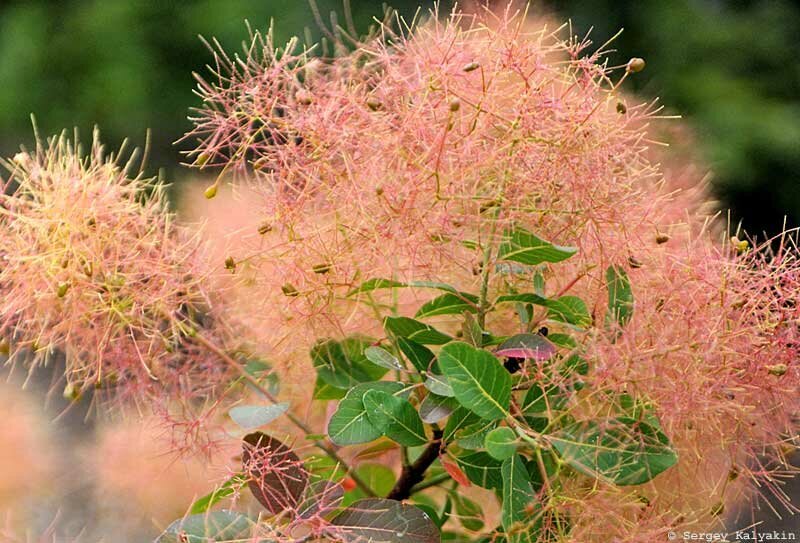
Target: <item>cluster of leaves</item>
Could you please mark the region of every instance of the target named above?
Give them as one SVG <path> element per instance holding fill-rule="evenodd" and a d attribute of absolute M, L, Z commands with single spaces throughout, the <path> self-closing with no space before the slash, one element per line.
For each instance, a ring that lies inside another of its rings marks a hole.
<path fill-rule="evenodd" d="M 412 287 L 441 291 L 412 317 L 392 315 L 382 320 L 386 337 L 379 339 L 356 335 L 339 340 L 329 339 L 318 342 L 310 353 L 317 375 L 316 400 L 339 401 L 324 437 L 337 447 L 367 446 L 355 456 L 359 459 L 397 449 L 403 462 L 399 476 L 385 464 L 362 463 L 354 468 L 314 456 L 303 461 L 283 443 L 258 431 L 245 437 L 244 471 L 195 505 L 194 513 L 203 514 L 213 503 L 247 485 L 255 497 L 275 519 L 290 510 L 300 517 L 310 508 L 327 522 L 325 536 L 347 541 L 438 541 L 442 540 L 531 542 L 569 533 L 570 517 L 556 506 L 565 478 L 587 477 L 603 484 L 639 486 L 675 464 L 678 459 L 651 408 L 627 395 L 615 400 L 616 411 L 601 418 L 586 418 L 573 408 L 582 398 L 602 396 L 609 392 L 586 390 L 592 363 L 585 358 L 580 341 L 588 333 L 604 333 L 616 338 L 633 316 L 633 292 L 624 269 L 612 265 L 606 272 L 609 301 L 605 322 L 598 330 L 584 300 L 574 296 L 547 297 L 542 269 L 574 256 L 576 249 L 554 245 L 517 226 L 504 232 L 496 259 L 517 264 L 532 277 L 531 291 L 489 297 L 460 291 L 450 285 L 427 282 L 406 283 L 374 277 L 348 293 L 348 297 L 372 299 L 374 291 Z M 487 528 L 481 505 L 458 493 L 458 487 L 477 486 L 495 493 L 501 505 L 501 526 Z M 245 427 L 257 427 L 283 414 L 287 404 L 239 407 L 230 415 Z M 522 332 L 514 335 L 495 335 L 485 328 L 488 313 L 515 314 Z M 451 335 L 426 322 L 430 317 L 452 314 L 462 327 Z M 435 487 L 447 497 L 437 502 L 427 491 Z M 267 461 L 253 462 L 258 450 L 269 450 Z"/>

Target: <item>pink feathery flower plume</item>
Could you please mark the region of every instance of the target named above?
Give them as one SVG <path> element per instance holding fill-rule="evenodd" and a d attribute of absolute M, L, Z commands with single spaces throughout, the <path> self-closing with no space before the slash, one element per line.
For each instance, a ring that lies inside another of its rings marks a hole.
<path fill-rule="evenodd" d="M 166 207 L 163 186 L 126 174 L 127 166 L 118 164 L 115 156 L 105 154 L 96 133 L 85 157 L 76 143 L 63 135 L 38 143 L 34 151 L 22 151 L 4 164 L 9 173 L 0 200 L 0 231 L 4 240 L 0 253 L 0 289 L 4 298 L 0 313 L 0 337 L 3 349 L 11 359 L 33 365 L 61 352 L 66 358 L 66 394 L 75 397 L 88 387 L 113 388 L 118 392 L 166 391 L 182 398 L 207 392 L 229 373 L 212 355 L 188 340 L 199 331 L 219 341 L 225 334 L 214 314 L 220 301 L 211 298 L 206 286 L 209 270 L 204 266 L 199 236 L 175 224 Z"/>
<path fill-rule="evenodd" d="M 414 24 L 382 25 L 378 34 L 335 58 L 317 58 L 292 43 L 277 49 L 269 37 L 255 33 L 243 57 L 231 57 L 219 50 L 211 80 L 200 79 L 199 90 L 205 105 L 194 116 L 195 166 L 218 167 L 248 181 L 260 212 L 250 232 L 237 238 L 242 313 L 265 332 L 263 339 L 277 366 L 308 364 L 308 347 L 316 338 L 362 332 L 382 334 L 373 309 L 396 306 L 400 312 L 433 294 L 407 289 L 359 306 L 346 294 L 370 277 L 444 281 L 465 292 L 477 292 L 484 267 L 495 268 L 492 291 L 525 292 L 531 276 L 497 267 L 496 254 L 487 251 L 510 225 L 521 226 L 554 243 L 578 247 L 578 256 L 558 265 L 558 275 L 543 270 L 548 295 L 576 295 L 586 300 L 600 332 L 608 303 L 606 269 L 612 265 L 627 272 L 635 293 L 635 311 L 622 336 L 589 332 L 583 340 L 591 366 L 587 388 L 652 407 L 680 455 L 679 466 L 633 492 L 611 486 L 566 488 L 573 535 L 578 541 L 654 541 L 669 527 L 689 529 L 714 522 L 722 507 L 755 488 L 780 494 L 780 479 L 788 469 L 783 449 L 794 442 L 800 406 L 797 333 L 800 266 L 791 237 L 752 248 L 743 240 L 723 241 L 703 179 L 673 164 L 689 157 L 660 148 L 650 122 L 659 119 L 660 108 L 620 93 L 620 82 L 644 66 L 640 58 L 618 68 L 608 66 L 604 46 L 592 51 L 590 42 L 530 20 L 510 8 L 500 13 L 459 14 Z M 597 393 L 570 407 L 577 413 L 606 413 L 619 408 Z M 509 322 L 496 320 L 487 327 L 500 333 L 514 333 Z M 219 180 L 205 195 L 215 196 Z"/>

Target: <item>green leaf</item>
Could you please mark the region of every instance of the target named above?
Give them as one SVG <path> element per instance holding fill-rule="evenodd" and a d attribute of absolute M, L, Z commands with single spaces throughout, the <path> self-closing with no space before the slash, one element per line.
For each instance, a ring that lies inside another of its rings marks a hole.
<path fill-rule="evenodd" d="M 562 261 L 577 253 L 577 248 L 557 246 L 538 237 L 520 226 L 505 231 L 503 241 L 499 248 L 498 259 L 509 260 L 528 265 L 534 265 L 546 262 L 554 263 Z"/>
<path fill-rule="evenodd" d="M 533 281 L 535 294 L 545 297 L 545 280 L 544 276 L 538 268 L 534 275 Z"/>
<path fill-rule="evenodd" d="M 501 470 L 501 462 L 493 458 L 485 452 L 474 452 L 468 454 L 455 457 L 457 464 L 467 476 L 471 482 L 483 488 L 492 489 L 501 489 L 503 484 Z"/>
<path fill-rule="evenodd" d="M 371 278 L 363 283 L 358 287 L 348 292 L 346 296 L 349 297 L 356 294 L 369 292 L 380 289 L 407 287 L 408 286 L 404 283 L 389 279 L 379 278 Z"/>
<path fill-rule="evenodd" d="M 440 315 L 455 314 L 460 314 L 465 312 L 476 313 L 479 300 L 477 296 L 466 293 L 460 293 L 456 294 L 448 292 L 437 297 L 423 305 L 418 311 L 415 316 L 417 318 L 423 318 Z"/>
<path fill-rule="evenodd" d="M 382 464 L 371 462 L 359 464 L 355 469 L 356 475 L 376 494 L 380 496 L 385 496 L 391 491 L 396 482 L 396 478 L 395 474 L 391 468 Z M 343 503 L 344 506 L 348 506 L 358 500 L 370 497 L 359 487 L 357 487 L 346 493 Z"/>
<path fill-rule="evenodd" d="M 177 520 L 168 526 L 164 532 L 156 539 L 156 543 L 205 543 L 213 541 L 247 540 L 252 534 L 252 530 L 255 525 L 251 519 L 236 512 L 225 510 L 193 515 Z"/>
<path fill-rule="evenodd" d="M 567 323 L 582 328 L 587 328 L 591 326 L 592 322 L 592 318 L 584 301 L 578 297 L 572 296 L 563 296 L 556 299 L 548 300 L 546 305 L 548 308 L 548 318 L 552 320 Z"/>
<path fill-rule="evenodd" d="M 353 336 L 340 341 L 330 340 L 318 342 L 311 350 L 311 358 L 318 375 L 325 383 L 336 388 L 349 389 L 360 383 L 378 380 L 385 374 L 387 370 L 370 363 L 363 352 L 373 341 L 368 338 Z"/>
<path fill-rule="evenodd" d="M 468 409 L 464 407 L 459 406 L 448 419 L 443 435 L 443 439 L 447 442 L 454 440 L 458 431 L 480 421 L 480 417 Z"/>
<path fill-rule="evenodd" d="M 486 351 L 475 348 L 464 342 L 451 342 L 444 346 L 439 355 L 439 364 L 450 384 L 459 403 L 484 418 L 495 420 L 507 417 L 510 403 L 511 389 L 511 377 L 499 361 L 491 354 Z"/>
<path fill-rule="evenodd" d="M 548 415 L 553 411 L 562 410 L 566 404 L 568 397 L 565 390 L 557 384 L 541 381 L 536 381 L 527 391 L 523 399 L 520 409 L 525 415 L 536 414 L 543 414 Z"/>
<path fill-rule="evenodd" d="M 637 485 L 647 482 L 676 463 L 678 458 L 667 437 L 657 425 L 627 417 L 620 417 L 601 421 L 575 422 L 549 438 L 565 462 L 582 473 L 619 485 Z"/>
<path fill-rule="evenodd" d="M 343 398 L 347 392 L 346 390 L 334 387 L 326 383 L 318 376 L 317 377 L 313 394 L 313 399 L 320 400 L 337 400 Z"/>
<path fill-rule="evenodd" d="M 504 529 L 509 533 L 521 530 L 516 524 L 532 518 L 527 506 L 536 499 L 522 455 L 514 454 L 503 462 L 501 469 L 502 477 L 502 509 L 501 518 Z"/>
<path fill-rule="evenodd" d="M 528 303 L 546 307 L 549 301 L 548 299 L 537 294 L 529 293 L 521 293 L 517 294 L 511 294 L 499 296 L 494 303 L 504 303 L 508 302 L 523 303 Z"/>
<path fill-rule="evenodd" d="M 424 386 L 431 392 L 440 396 L 451 397 L 456 396 L 446 377 L 442 375 L 432 374 L 434 373 L 428 373 L 424 382 Z"/>
<path fill-rule="evenodd" d="M 482 419 L 477 422 L 463 427 L 456 432 L 456 443 L 464 449 L 473 450 L 483 448 L 486 435 L 497 426 L 496 421 Z"/>
<path fill-rule="evenodd" d="M 428 288 L 435 289 L 453 293 L 458 293 L 458 291 L 451 285 L 445 283 L 434 281 L 412 281 L 407 284 L 411 287 Z"/>
<path fill-rule="evenodd" d="M 464 322 L 462 326 L 463 337 L 471 345 L 479 348 L 483 346 L 484 332 L 473 315 L 469 313 L 464 313 Z"/>
<path fill-rule="evenodd" d="M 387 317 L 384 321 L 384 327 L 387 332 L 393 336 L 406 338 L 418 343 L 434 345 L 441 345 L 446 343 L 452 339 L 451 337 L 422 322 L 406 317 Z"/>
<path fill-rule="evenodd" d="M 426 395 L 420 405 L 419 410 L 423 422 L 430 424 L 436 423 L 452 414 L 454 410 L 458 407 L 458 402 L 454 398 L 439 395 L 431 393 Z"/>
<path fill-rule="evenodd" d="M 379 438 L 384 434 L 370 422 L 363 400 L 364 395 L 371 390 L 377 390 L 392 394 L 398 394 L 405 389 L 403 384 L 396 382 L 378 381 L 370 383 L 364 383 L 353 387 L 339 404 L 337 410 L 330 419 L 328 426 L 328 435 L 335 444 L 342 446 L 369 442 Z"/>
<path fill-rule="evenodd" d="M 229 410 L 229 415 L 234 422 L 242 428 L 247 430 L 254 429 L 267 424 L 285 413 L 289 407 L 289 402 L 282 402 L 277 404 L 264 406 L 252 405 L 236 406 Z"/>
<path fill-rule="evenodd" d="M 385 435 L 394 441 L 405 446 L 417 446 L 427 444 L 427 439 L 422 421 L 416 410 L 406 399 L 378 390 L 370 390 L 363 395 L 363 403 L 367 413 L 369 421 Z"/>
<path fill-rule="evenodd" d="M 471 531 L 478 531 L 483 529 L 484 525 L 483 511 L 480 505 L 464 496 L 460 495 L 456 492 L 452 492 L 449 496 L 452 499 L 458 519 L 462 527 Z"/>
<path fill-rule="evenodd" d="M 404 370 L 403 366 L 395 356 L 383 348 L 375 346 L 371 346 L 364 349 L 364 354 L 369 361 L 379 366 L 392 370 Z"/>
<path fill-rule="evenodd" d="M 231 477 L 212 492 L 196 500 L 192 505 L 190 509 L 190 514 L 197 515 L 207 512 L 211 507 L 223 499 L 237 492 L 248 483 L 243 473 L 239 473 Z"/>
<path fill-rule="evenodd" d="M 505 427 L 497 427 L 485 435 L 484 445 L 489 455 L 498 460 L 506 460 L 510 458 L 516 453 L 518 446 L 518 439 L 516 434 L 511 428 Z"/>
<path fill-rule="evenodd" d="M 629 279 L 625 270 L 618 266 L 612 265 L 606 271 L 606 280 L 608 291 L 608 311 L 606 315 L 606 326 L 611 328 L 616 326 L 623 327 L 630 321 L 633 315 L 634 307 L 634 297 Z"/>
<path fill-rule="evenodd" d="M 420 373 L 428 371 L 438 371 L 438 365 L 435 361 L 435 355 L 430 349 L 416 342 L 404 337 L 396 337 L 396 344 L 410 362 Z"/>
<path fill-rule="evenodd" d="M 591 316 L 585 303 L 580 298 L 573 296 L 564 296 L 554 299 L 548 299 L 538 294 L 530 293 L 519 293 L 499 296 L 495 302 L 497 304 L 510 302 L 531 304 L 540 306 L 548 309 L 548 318 L 552 320 L 569 324 L 582 328 L 588 328 L 592 323 Z"/>
<path fill-rule="evenodd" d="M 368 541 L 376 543 L 406 543 L 412 541 L 416 543 L 440 543 L 441 537 L 438 528 L 428 515 L 415 506 L 396 501 L 379 498 L 368 498 L 354 503 L 332 520 L 332 530 L 336 537 L 347 543 L 362 543 Z"/>

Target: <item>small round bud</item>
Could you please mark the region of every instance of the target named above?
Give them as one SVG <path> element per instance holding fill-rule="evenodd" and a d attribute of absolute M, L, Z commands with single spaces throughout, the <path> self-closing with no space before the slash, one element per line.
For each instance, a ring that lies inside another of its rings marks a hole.
<path fill-rule="evenodd" d="M 206 199 L 213 199 L 217 194 L 217 192 L 218 188 L 216 184 L 210 186 L 205 190 L 204 195 Z"/>
<path fill-rule="evenodd" d="M 774 375 L 779 377 L 784 375 L 788 370 L 787 364 L 777 364 L 766 366 L 766 368 L 771 375 Z"/>
<path fill-rule="evenodd" d="M 478 69 L 480 67 L 479 63 L 473 61 L 467 64 L 462 68 L 464 72 L 471 72 Z"/>
<path fill-rule="evenodd" d="M 202 153 L 197 156 L 197 157 L 194 162 L 194 165 L 202 168 L 207 163 L 211 156 L 207 153 Z"/>
<path fill-rule="evenodd" d="M 642 262 L 637 259 L 633 256 L 629 256 L 628 261 L 629 266 L 633 269 L 638 269 L 642 267 L 643 266 Z"/>
<path fill-rule="evenodd" d="M 8 340 L 4 340 L 0 341 L 0 355 L 2 355 L 6 356 L 10 354 L 10 344 Z"/>
<path fill-rule="evenodd" d="M 384 188 L 380 185 L 379 185 L 375 187 L 375 194 L 379 196 L 383 195 L 384 193 Z"/>
<path fill-rule="evenodd" d="M 655 239 L 655 240 L 657 244 L 663 244 L 669 241 L 670 240 L 670 236 L 666 234 L 658 233 Z"/>
<path fill-rule="evenodd" d="M 749 242 L 746 240 L 740 240 L 737 236 L 733 236 L 730 241 L 732 246 L 738 254 L 742 254 L 748 250 L 749 246 Z"/>
<path fill-rule="evenodd" d="M 724 503 L 720 502 L 719 502 L 711 508 L 710 514 L 713 516 L 717 517 L 721 516 L 724 512 L 725 508 Z"/>
<path fill-rule="evenodd" d="M 730 470 L 728 474 L 728 481 L 732 481 L 736 480 L 739 476 L 739 469 L 738 467 L 734 465 Z"/>
<path fill-rule="evenodd" d="M 264 235 L 271 231 L 272 231 L 273 227 L 270 222 L 263 222 L 258 228 L 258 233 L 262 235 Z"/>
<path fill-rule="evenodd" d="M 324 274 L 328 273 L 331 269 L 331 264 L 327 263 L 323 263 L 319 264 L 316 264 L 312 266 L 312 271 L 316 274 Z"/>
<path fill-rule="evenodd" d="M 646 64 L 644 59 L 636 57 L 630 59 L 626 66 L 626 71 L 630 73 L 636 73 L 640 72 L 645 69 Z"/>
<path fill-rule="evenodd" d="M 63 392 L 63 396 L 66 400 L 71 401 L 76 401 L 80 399 L 81 395 L 80 390 L 71 383 L 67 383 L 65 387 Z"/>
<path fill-rule="evenodd" d="M 366 104 L 372 111 L 376 111 L 382 108 L 383 104 L 382 103 L 377 97 L 371 96 L 366 100 Z"/>
<path fill-rule="evenodd" d="M 459 98 L 457 97 L 452 97 L 449 101 L 449 110 L 452 112 L 456 112 L 460 109 L 461 103 Z"/>
<path fill-rule="evenodd" d="M 231 271 L 235 271 L 236 267 L 236 262 L 235 260 L 232 256 L 228 256 L 225 261 L 224 263 L 225 269 L 227 269 Z"/>
<path fill-rule="evenodd" d="M 298 103 L 302 105 L 309 105 L 313 102 L 313 98 L 311 94 L 306 89 L 301 89 L 296 93 L 295 97 Z"/>
<path fill-rule="evenodd" d="M 626 114 L 627 112 L 627 108 L 625 104 L 623 102 L 619 101 L 616 105 L 616 111 L 620 114 Z"/>
<path fill-rule="evenodd" d="M 67 283 L 62 283 L 58 285 L 57 294 L 58 298 L 63 298 L 67 293 L 69 289 L 70 285 Z"/>
<path fill-rule="evenodd" d="M 283 294 L 289 297 L 296 297 L 300 294 L 299 293 L 295 287 L 291 284 L 289 283 L 285 283 L 281 288 Z"/>

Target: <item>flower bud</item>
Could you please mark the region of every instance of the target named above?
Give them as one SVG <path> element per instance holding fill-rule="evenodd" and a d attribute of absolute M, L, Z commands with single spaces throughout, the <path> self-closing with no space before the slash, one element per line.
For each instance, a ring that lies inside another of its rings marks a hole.
<path fill-rule="evenodd" d="M 737 254 L 742 254 L 748 250 L 749 244 L 747 240 L 740 240 L 737 236 L 733 236 L 730 241 L 733 248 L 736 250 Z"/>
<path fill-rule="evenodd" d="M 328 273 L 331 269 L 331 265 L 327 263 L 323 263 L 319 264 L 312 265 L 312 269 L 315 274 L 324 274 Z"/>
<path fill-rule="evenodd" d="M 626 71 L 630 73 L 636 73 L 640 72 L 645 69 L 646 64 L 644 59 L 636 57 L 630 59 L 626 66 Z"/>
<path fill-rule="evenodd" d="M 663 244 L 670 240 L 670 236 L 666 234 L 658 233 L 655 239 L 655 240 L 657 244 Z"/>
<path fill-rule="evenodd" d="M 197 157 L 194 162 L 194 165 L 199 167 L 203 167 L 208 161 L 210 159 L 210 155 L 207 153 L 202 153 L 197 156 Z"/>
<path fill-rule="evenodd" d="M 619 114 L 623 114 L 627 113 L 627 108 L 625 104 L 623 102 L 619 101 L 616 105 L 616 110 Z"/>
<path fill-rule="evenodd" d="M 312 95 L 306 89 L 301 89 L 296 93 L 295 97 L 298 102 L 302 105 L 310 105 L 313 101 Z"/>
<path fill-rule="evenodd" d="M 637 259 L 633 256 L 629 256 L 628 261 L 629 266 L 633 269 L 638 269 L 642 267 L 643 266 L 642 262 Z"/>
<path fill-rule="evenodd" d="M 204 193 L 205 198 L 208 199 L 213 199 L 217 194 L 217 185 L 216 183 L 206 188 L 206 189 Z"/>
<path fill-rule="evenodd" d="M 236 262 L 234 258 L 232 256 L 228 256 L 226 259 L 224 264 L 225 268 L 231 271 L 235 271 L 236 267 Z"/>
<path fill-rule="evenodd" d="M 480 67 L 479 63 L 478 63 L 474 61 L 467 64 L 462 68 L 464 72 L 471 72 L 479 68 Z"/>
<path fill-rule="evenodd" d="M 291 284 L 290 283 L 286 283 L 281 287 L 282 293 L 288 297 L 296 297 L 300 294 L 299 293 L 295 287 Z"/>
<path fill-rule="evenodd" d="M 80 390 L 76 388 L 73 384 L 68 382 L 65 387 L 63 393 L 63 397 L 67 400 L 72 402 L 80 400 L 81 395 Z"/>
<path fill-rule="evenodd" d="M 272 225 L 268 222 L 263 222 L 258 228 L 258 233 L 262 235 L 264 235 L 269 232 L 273 229 Z"/>
<path fill-rule="evenodd" d="M 457 112 L 460 108 L 461 103 L 459 98 L 457 97 L 452 97 L 449 102 L 449 110 L 452 112 Z"/>
<path fill-rule="evenodd" d="M 62 283 L 58 285 L 57 294 L 58 298 L 62 298 L 65 296 L 69 289 L 69 283 Z"/>
<path fill-rule="evenodd" d="M 382 103 L 377 97 L 371 96 L 366 100 L 366 104 L 372 111 L 376 111 L 382 108 L 383 104 Z"/>
<path fill-rule="evenodd" d="M 774 375 L 779 377 L 784 375 L 788 370 L 787 364 L 780 363 L 778 364 L 766 366 L 766 368 L 771 375 Z"/>

